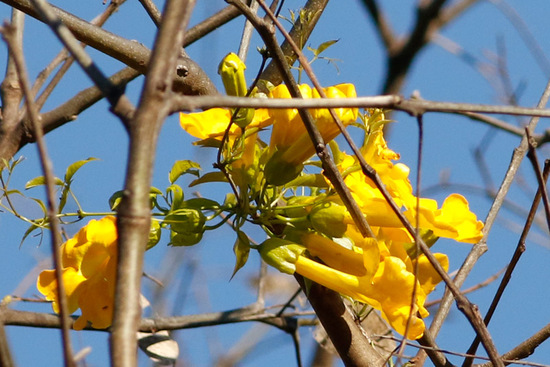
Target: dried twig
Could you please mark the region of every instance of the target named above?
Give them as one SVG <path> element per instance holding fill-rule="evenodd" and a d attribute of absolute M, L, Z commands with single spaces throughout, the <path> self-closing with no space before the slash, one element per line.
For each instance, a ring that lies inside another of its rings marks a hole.
<path fill-rule="evenodd" d="M 512 273 L 515 269 L 521 256 L 525 250 L 526 239 L 536 214 L 540 200 L 546 190 L 544 184 L 548 178 L 550 171 L 550 165 L 547 160 L 544 171 L 540 178 L 542 181 L 533 200 L 533 202 L 525 223 L 523 231 L 502 280 L 488 309 L 483 322 L 488 325 L 503 295 L 505 289 L 512 277 Z M 476 353 L 480 338 L 476 337 L 466 353 L 473 355 Z M 473 357 L 465 360 L 464 365 L 465 367 L 469 367 L 473 362 Z M 530 152 L 534 152 L 534 147 L 530 143 Z M 534 153 L 529 154 L 532 158 Z M 534 161 L 533 165 L 537 165 Z M 549 208 L 546 204 L 545 208 Z"/>
<path fill-rule="evenodd" d="M 461 268 L 454 279 L 455 284 L 459 287 L 461 286 L 477 261 L 487 249 L 487 237 L 509 190 L 520 164 L 524 157 L 528 148 L 528 144 L 526 136 L 524 136 L 519 146 L 515 150 L 511 162 L 490 210 L 485 221 L 485 225 L 483 231 L 484 236 L 478 244 L 474 245 L 464 262 Z M 430 330 L 434 336 L 438 333 L 444 320 L 447 316 L 452 302 L 452 294 L 447 290 L 436 315 L 434 317 Z M 537 108 L 543 109 L 550 97 L 550 80 L 539 101 Z M 530 132 L 534 131 L 539 119 L 538 117 L 533 117 L 528 126 Z"/>

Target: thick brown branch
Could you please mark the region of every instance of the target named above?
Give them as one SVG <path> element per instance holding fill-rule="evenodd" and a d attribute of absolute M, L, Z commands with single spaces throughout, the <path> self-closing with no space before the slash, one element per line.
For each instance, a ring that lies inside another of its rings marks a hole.
<path fill-rule="evenodd" d="M 335 347 L 346 366 L 384 366 L 384 359 L 374 348 L 366 337 L 358 321 L 346 307 L 343 302 L 341 296 L 335 292 L 315 283 L 305 286 L 304 279 L 300 276 L 296 274 L 296 278 L 304 290 L 307 290 L 306 294 L 311 304 Z"/>
<path fill-rule="evenodd" d="M 55 13 L 61 20 L 71 31 L 78 40 L 106 54 L 145 74 L 151 55 L 151 51 L 139 42 L 128 40 L 105 30 L 79 18 L 57 7 L 53 7 Z M 207 95 L 217 93 L 214 86 L 201 68 L 195 62 L 188 58 L 182 58 L 178 64 L 187 72 L 178 74 L 176 69 L 174 68 L 172 75 L 174 79 L 174 88 L 184 94 L 194 95 L 201 94 Z M 28 0 L 1 0 L 6 4 L 10 5 L 39 20 L 41 19 Z"/>
<path fill-rule="evenodd" d="M 130 137 L 129 159 L 123 197 L 119 208 L 117 220 L 118 228 L 118 250 L 117 273 L 114 314 L 110 343 L 112 352 L 111 359 L 113 367 L 132 367 L 137 365 L 137 347 L 136 332 L 138 328 L 141 312 L 139 304 L 140 293 L 140 283 L 143 265 L 143 258 L 150 231 L 150 200 L 149 196 L 158 135 L 161 127 L 169 111 L 169 98 L 172 92 L 174 78 L 173 73 L 181 53 L 184 34 L 194 4 L 193 0 L 171 0 L 166 4 L 152 54 L 150 66 L 146 78 L 143 92 L 134 117 L 128 124 Z"/>

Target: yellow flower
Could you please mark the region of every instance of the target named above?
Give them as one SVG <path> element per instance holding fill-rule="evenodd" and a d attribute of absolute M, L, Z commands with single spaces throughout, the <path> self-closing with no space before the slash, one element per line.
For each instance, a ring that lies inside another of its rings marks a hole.
<path fill-rule="evenodd" d="M 312 156 L 315 152 L 314 146 L 310 139 L 303 122 L 299 114 L 297 109 L 274 109 L 269 111 L 273 121 L 273 129 L 269 146 L 273 149 L 284 152 L 281 158 L 284 161 L 295 165 L 299 165 Z M 340 132 L 330 114 L 328 109 L 313 109 L 309 111 L 326 143 L 335 138 Z M 352 84 L 341 84 L 323 89 L 328 98 L 352 98 L 357 96 L 354 85 Z M 339 108 L 334 110 L 342 122 L 344 127 L 357 120 L 357 108 Z M 270 92 L 269 98 L 291 98 L 290 94 L 286 85 L 279 85 Z M 303 98 L 307 99 L 312 98 L 320 98 L 318 92 L 307 85 L 303 84 L 299 86 Z"/>
<path fill-rule="evenodd" d="M 92 220 L 73 237 L 63 244 L 61 248 L 63 278 L 70 314 L 81 308 L 81 316 L 74 322 L 74 329 L 81 330 L 90 322 L 92 327 L 99 329 L 106 328 L 111 325 L 113 310 L 117 255 L 117 241 L 116 218 L 110 215 L 99 220 Z M 39 276 L 37 282 L 37 288 L 47 299 L 53 301 L 52 305 L 54 312 L 59 313 L 59 307 L 57 291 L 58 286 L 54 270 L 43 270 Z"/>
<path fill-rule="evenodd" d="M 201 112 L 185 114 L 180 112 L 180 124 L 183 129 L 192 136 L 202 140 L 210 138 L 221 140 L 228 126 L 231 119 L 231 114 L 230 110 L 222 108 L 213 108 Z M 257 127 L 265 127 L 269 120 L 269 116 L 266 109 L 259 109 L 255 111 L 254 119 L 248 128 Z M 236 124 L 232 124 L 229 133 L 229 137 L 235 137 L 240 135 L 240 129 Z"/>
<path fill-rule="evenodd" d="M 296 177 L 302 170 L 302 163 L 316 153 L 314 148 L 297 109 L 256 109 L 251 124 L 246 128 L 263 128 L 273 123 L 273 129 L 270 141 L 271 157 L 265 168 L 267 182 L 277 185 L 285 184 Z M 220 108 L 214 108 L 198 113 L 180 114 L 180 124 L 183 129 L 193 136 L 202 140 L 211 138 L 221 140 L 231 120 L 231 110 Z M 329 109 L 310 109 L 311 114 L 324 140 L 328 142 L 336 137 L 340 132 L 329 113 Z M 355 87 L 351 84 L 341 84 L 323 89 L 328 98 L 345 98 L 356 97 Z M 335 111 L 345 127 L 357 119 L 357 108 L 336 108 Z M 270 92 L 267 98 L 291 98 L 288 88 L 284 85 L 279 85 Z M 303 98 L 320 98 L 317 91 L 305 84 L 299 86 Z M 233 123 L 229 131 L 229 139 L 232 143 L 236 137 L 240 136 L 241 130 Z M 248 139 L 247 144 L 251 144 L 252 139 Z"/>
<path fill-rule="evenodd" d="M 429 315 L 424 305 L 427 296 L 441 280 L 433 268 L 423 256 L 419 257 L 417 278 L 414 274 L 414 264 L 402 249 L 397 257 L 387 248 L 384 242 L 373 239 L 364 239 L 363 247 L 350 249 L 344 247 L 325 237 L 311 233 L 300 235 L 298 244 L 291 241 L 274 238 L 265 241 L 260 247 L 261 258 L 284 273 L 297 273 L 315 282 L 358 301 L 368 304 L 381 311 L 382 315 L 398 333 L 404 335 L 409 317 L 412 313 L 407 339 L 417 339 L 423 335 L 425 325 L 422 318 Z M 438 261 L 444 269 L 448 270 L 448 260 L 444 254 L 435 254 Z M 305 248 L 311 256 L 321 258 L 323 264 L 311 259 L 305 255 Z M 416 300 L 412 302 L 413 291 L 416 286 Z"/>
<path fill-rule="evenodd" d="M 370 133 L 362 151 L 366 162 L 375 169 L 389 193 L 413 226 L 415 226 L 418 214 L 419 228 L 426 230 L 432 230 L 435 236 L 455 239 L 460 242 L 475 243 L 481 239 L 482 235 L 483 223 L 477 220 L 476 215 L 469 210 L 469 205 L 466 199 L 458 194 L 452 194 L 446 198 L 440 209 L 435 199 L 419 198 L 419 205 L 417 210 L 417 198 L 413 194 L 412 187 L 408 178 L 410 169 L 405 165 L 400 163 L 395 164 L 391 161 L 399 159 L 399 155 L 387 148 L 381 128 Z M 355 170 L 347 175 L 344 180 L 361 209 L 370 225 L 376 227 L 402 228 L 400 240 L 405 236 L 402 224 L 374 183 L 359 170 Z M 357 167 L 356 157 L 344 155 L 339 167 L 342 172 Z M 397 234 L 399 230 L 391 233 Z"/>

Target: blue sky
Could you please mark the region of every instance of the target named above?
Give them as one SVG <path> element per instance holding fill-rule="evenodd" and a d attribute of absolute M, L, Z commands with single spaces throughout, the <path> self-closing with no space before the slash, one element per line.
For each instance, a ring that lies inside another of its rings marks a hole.
<path fill-rule="evenodd" d="M 181 314 L 226 310 L 244 306 L 254 301 L 255 295 L 248 283 L 258 270 L 258 256 L 252 255 L 249 264 L 231 281 L 234 235 L 227 231 L 207 235 L 199 245 L 188 249 L 167 249 L 165 241 L 147 253 L 145 271 L 155 276 L 162 276 L 170 260 L 178 250 L 181 264 L 171 270 L 175 281 L 167 291 Z M 108 112 L 106 102 L 100 102 L 73 122 L 47 135 L 48 146 L 58 177 L 74 161 L 91 157 L 100 158 L 79 170 L 73 188 L 86 211 L 107 211 L 109 195 L 122 188 L 128 140 L 120 122 Z M 442 174 L 448 175 L 450 183 L 482 187 L 482 180 L 472 154 L 487 133 L 495 136 L 486 147 L 486 157 L 495 185 L 499 185 L 519 139 L 504 132 L 489 131 L 487 127 L 463 117 L 434 113 L 425 116 L 422 188 L 428 188 L 438 183 Z M 327 40 L 339 39 L 324 55 L 338 60 L 338 70 L 321 59 L 312 65 L 324 86 L 353 81 L 360 96 L 379 94 L 384 71 L 382 47 L 359 1 L 333 2 L 329 4 L 308 44 L 314 47 Z M 520 105 L 535 106 L 549 77 L 538 66 L 516 30 L 492 2 L 482 0 L 441 33 L 443 37 L 459 45 L 488 71 L 494 63 L 498 43 L 505 45 L 507 66 L 513 87 L 521 87 Z M 547 264 L 550 259 L 547 231 L 535 230 L 539 237 L 531 235 L 528 247 L 490 327 L 499 351 L 505 352 L 543 326 L 548 320 Z M 406 96 L 418 90 L 423 98 L 433 100 L 493 104 L 502 104 L 500 91 L 476 69 L 438 45 L 432 43 L 422 51 L 413 65 L 402 94 Z M 6 213 L 0 213 L 0 230 L 3 238 L 0 260 L 0 296 L 14 294 L 31 297 L 37 294 L 34 284 L 35 274 L 50 254 L 47 240 L 40 246 L 37 238 L 30 237 L 19 247 L 26 224 Z M 180 348 L 190 366 L 207 366 L 256 325 L 242 324 L 177 332 Z M 517 242 L 525 218 L 503 210 L 489 238 L 489 252 L 483 256 L 465 286 L 471 286 L 491 276 L 507 264 Z M 161 134 L 153 184 L 160 188 L 168 186 L 168 173 L 175 159 L 194 159 L 206 170 L 210 170 L 213 153 L 191 146 L 192 139 L 180 130 L 176 115 L 166 121 Z M 8 331 L 17 365 L 60 365 L 59 331 L 12 327 Z M 229 52 L 237 51 L 243 22 L 238 19 L 186 49 L 190 56 L 200 64 L 222 90 L 217 73 L 218 62 Z M 137 2 L 127 2 L 106 25 L 106 29 L 151 46 L 156 30 Z M 45 26 L 29 18 L 26 24 L 25 49 L 30 75 L 34 77 L 58 51 L 60 46 Z M 290 337 L 277 330 L 268 330 L 267 336 L 253 357 L 244 360 L 242 365 L 293 365 L 294 355 Z M 541 0 L 525 1 L 508 1 L 526 23 L 544 53 L 550 55 L 548 15 L 550 4 Z M 414 180 L 418 142 L 416 121 L 402 113 L 396 113 L 389 144 L 411 168 Z M 474 334 L 464 317 L 454 308 L 438 339 L 440 347 L 465 352 Z M 91 346 L 92 350 L 87 359 L 89 367 L 107 364 L 107 334 L 100 332 L 72 333 L 75 349 Z M 399 34 L 407 33 L 413 19 L 413 1 L 389 0 L 382 5 L 394 27 Z M 27 146 L 18 154 L 26 158 L 12 176 L 11 187 L 23 190 L 25 182 L 40 174 L 35 146 Z M 73 68 L 44 108 L 49 110 L 90 83 L 77 67 Z M 468 197 L 473 211 L 484 220 L 491 202 L 477 192 L 457 187 L 429 193 L 440 202 L 450 193 L 457 191 Z M 528 210 L 535 186 L 532 171 L 527 161 L 521 168 L 522 177 L 530 188 L 527 193 L 515 185 L 508 198 Z M 52 2 L 86 19 L 90 19 L 104 9 L 100 0 L 92 1 L 60 1 Z M 435 249 L 450 255 L 452 270 L 458 269 L 471 245 L 440 240 Z M 193 25 L 225 5 L 223 1 L 198 2 L 192 21 Z M 497 284 L 493 284 L 469 296 L 483 310 L 488 306 Z M 123 66 L 90 49 L 103 71 L 108 74 Z M 251 81 L 260 59 L 253 50 L 262 43 L 255 36 L 248 60 L 248 77 Z M 302 333 L 304 359 L 307 363 L 312 350 L 311 329 L 303 328 Z M 39 215 L 36 205 L 27 200 L 16 200 L 22 213 L 31 217 Z M 529 359 L 541 363 L 550 362 L 550 348 L 544 345 Z M 13 308 L 49 312 L 49 306 L 19 302 Z M 137 102 L 142 80 L 138 79 L 128 89 L 129 98 Z M 221 198 L 219 185 L 201 188 L 201 194 Z M 301 1 L 286 1 L 282 15 L 298 8 Z M 9 18 L 9 8 L 0 4 L 1 20 Z M 0 67 L 4 66 L 6 49 L 3 44 L 0 48 Z M 42 197 L 41 188 L 28 191 L 29 196 Z M 536 132 L 543 132 L 549 122 L 542 119 Z M 81 224 L 65 228 L 70 235 L 78 230 Z M 541 159 L 548 157 L 549 150 L 544 147 L 539 151 Z M 144 280 L 144 290 L 150 294 L 151 283 Z M 178 286 L 188 290 L 183 301 Z M 512 123 L 519 123 L 517 118 L 501 117 Z M 188 269 L 197 263 L 199 268 L 194 274 Z M 146 358 L 140 354 L 141 364 L 148 365 Z M 284 302 L 284 297 L 278 296 L 272 302 Z M 69 203 L 68 211 L 76 207 Z"/>

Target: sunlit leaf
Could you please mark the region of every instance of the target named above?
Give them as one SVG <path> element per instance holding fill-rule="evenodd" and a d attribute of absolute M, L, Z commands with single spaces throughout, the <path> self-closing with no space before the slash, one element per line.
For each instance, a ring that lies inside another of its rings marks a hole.
<path fill-rule="evenodd" d="M 182 205 L 184 197 L 184 194 L 182 189 L 179 185 L 175 184 L 171 184 L 166 190 L 167 196 L 167 198 L 170 193 L 172 199 L 171 206 L 171 210 L 173 211 L 179 209 Z"/>
<path fill-rule="evenodd" d="M 320 55 L 323 52 L 328 48 L 339 41 L 338 39 L 334 40 L 331 40 L 321 43 L 317 48 L 315 52 L 314 52 L 316 56 Z"/>
<path fill-rule="evenodd" d="M 223 172 L 219 171 L 215 171 L 213 172 L 209 172 L 203 175 L 199 178 L 193 181 L 189 184 L 189 188 L 203 183 L 212 182 L 227 182 L 227 179 Z"/>
<path fill-rule="evenodd" d="M 328 184 L 326 180 L 322 174 L 304 174 L 291 181 L 287 185 L 288 187 L 305 186 L 309 187 L 328 188 Z"/>
<path fill-rule="evenodd" d="M 221 141 L 217 139 L 213 138 L 209 138 L 194 142 L 193 145 L 201 146 L 202 147 L 217 148 L 221 147 Z"/>
<path fill-rule="evenodd" d="M 42 231 L 41 227 L 35 224 L 33 224 L 29 226 L 29 227 L 25 232 L 20 242 L 19 247 L 21 247 L 26 238 L 39 228 Z"/>
<path fill-rule="evenodd" d="M 248 259 L 250 251 L 250 241 L 247 235 L 238 229 L 237 234 L 237 239 L 234 245 L 233 249 L 236 259 L 235 266 L 231 278 L 232 279 L 237 272 L 245 265 Z"/>
<path fill-rule="evenodd" d="M 45 177 L 43 176 L 39 176 L 32 179 L 25 184 L 25 189 L 29 189 L 34 187 L 39 186 L 45 185 Z M 57 177 L 54 177 L 54 181 L 55 185 L 60 186 L 64 185 L 64 181 Z"/>
<path fill-rule="evenodd" d="M 45 215 L 47 215 L 47 209 L 44 203 L 40 199 L 34 198 L 29 198 L 32 200 L 36 202 L 40 207 L 44 214 Z"/>
<path fill-rule="evenodd" d="M 214 210 L 219 208 L 220 204 L 217 202 L 213 200 L 205 198 L 192 198 L 187 200 L 182 203 L 182 208 L 192 208 L 202 210 Z"/>
<path fill-rule="evenodd" d="M 181 175 L 189 173 L 194 175 L 198 177 L 199 175 L 200 165 L 197 163 L 190 160 L 180 160 L 175 162 L 169 174 L 169 180 L 172 185 Z"/>
<path fill-rule="evenodd" d="M 196 244 L 201 240 L 203 236 L 203 232 L 193 233 L 183 233 L 171 232 L 171 237 L 170 242 L 168 246 L 180 247 L 183 246 L 192 246 Z"/>
<path fill-rule="evenodd" d="M 155 220 L 151 220 L 151 228 L 149 234 L 148 242 L 146 248 L 147 250 L 157 245 L 161 238 L 161 232 L 162 234 L 161 227 L 159 221 Z"/>
<path fill-rule="evenodd" d="M 119 205 L 122 199 L 123 195 L 123 191 L 121 190 L 119 190 L 112 194 L 110 198 L 109 199 L 109 206 L 111 210 L 115 210 Z"/>
<path fill-rule="evenodd" d="M 67 169 L 65 175 L 65 181 L 68 185 L 72 180 L 72 178 L 77 171 L 83 166 L 88 163 L 92 161 L 98 160 L 97 158 L 91 157 L 90 158 L 72 163 Z"/>
<path fill-rule="evenodd" d="M 164 193 L 161 190 L 153 186 L 150 189 L 150 193 L 154 195 L 161 195 Z"/>

